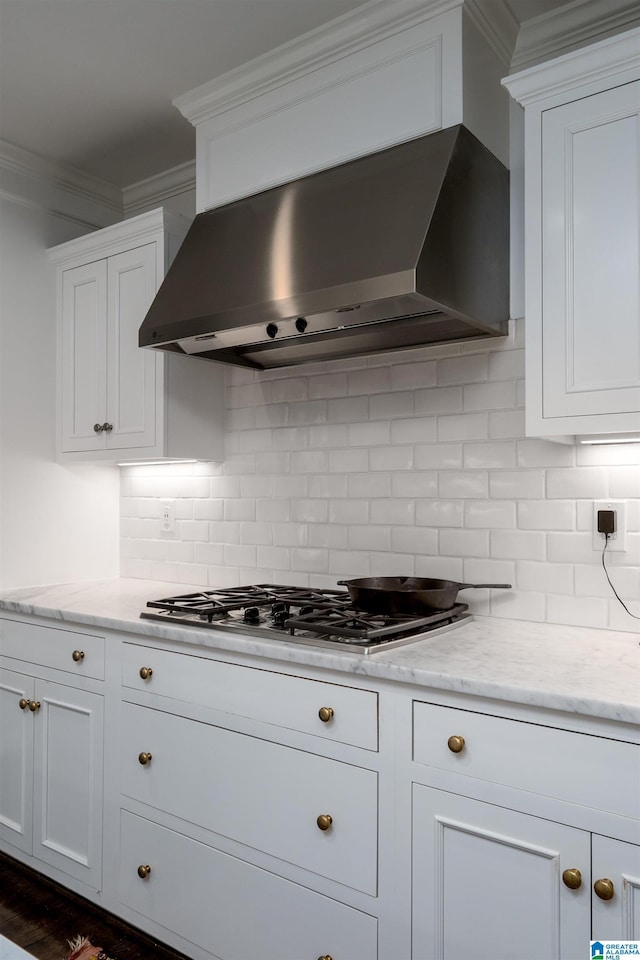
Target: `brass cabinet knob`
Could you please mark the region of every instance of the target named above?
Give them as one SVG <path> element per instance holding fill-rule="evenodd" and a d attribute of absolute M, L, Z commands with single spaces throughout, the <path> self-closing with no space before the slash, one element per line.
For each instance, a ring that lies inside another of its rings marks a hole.
<path fill-rule="evenodd" d="M 574 890 L 580 888 L 582 883 L 582 878 L 580 870 L 576 868 L 565 869 L 562 875 L 563 883 L 569 888 Z"/>
<path fill-rule="evenodd" d="M 332 960 L 332 957 L 329 955 L 324 955 L 320 957 L 319 956 L 318 960 Z"/>
<path fill-rule="evenodd" d="M 84 651 L 80 650 L 74 650 L 72 654 L 72 658 L 75 663 L 79 662 L 83 660 L 85 656 Z"/>
<path fill-rule="evenodd" d="M 327 831 L 331 826 L 333 821 L 331 815 L 327 814 L 317 816 L 317 825 L 319 829 L 323 831 Z"/>
<path fill-rule="evenodd" d="M 596 879 L 594 883 L 594 891 L 599 898 L 603 900 L 611 900 L 614 896 L 614 885 L 611 879 L 607 878 Z"/>
<path fill-rule="evenodd" d="M 19 709 L 24 710 L 29 706 L 30 702 L 28 699 L 22 698 L 19 701 Z"/>
<path fill-rule="evenodd" d="M 105 432 L 111 432 L 113 429 L 113 425 L 107 422 L 106 422 L 102 424 L 102 430 Z"/>
<path fill-rule="evenodd" d="M 465 745 L 465 740 L 463 736 L 458 735 L 454 735 L 449 737 L 447 743 L 449 750 L 454 753 L 460 753 L 464 749 Z"/>
<path fill-rule="evenodd" d="M 102 432 L 103 431 L 103 427 L 100 423 L 95 423 L 93 427 L 94 432 L 98 434 Z"/>
<path fill-rule="evenodd" d="M 319 708 L 318 715 L 321 721 L 325 723 L 329 722 L 334 716 L 334 709 L 331 707 L 323 707 Z"/>
<path fill-rule="evenodd" d="M 153 675 L 153 671 L 151 667 L 140 667 L 139 674 L 142 679 L 145 680 L 149 679 Z"/>
<path fill-rule="evenodd" d="M 138 757 L 139 763 L 142 765 L 147 765 L 151 762 L 152 758 L 152 754 L 149 752 L 141 752 Z"/>
<path fill-rule="evenodd" d="M 150 865 L 140 865 L 137 869 L 138 876 L 142 879 L 146 879 L 150 875 L 151 869 Z"/>
<path fill-rule="evenodd" d="M 33 712 L 35 712 L 40 709 L 41 705 L 40 701 L 29 700 L 29 709 Z"/>

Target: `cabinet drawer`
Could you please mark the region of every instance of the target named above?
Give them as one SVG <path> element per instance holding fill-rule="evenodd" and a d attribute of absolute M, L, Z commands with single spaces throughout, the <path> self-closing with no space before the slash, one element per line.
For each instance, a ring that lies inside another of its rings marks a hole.
<path fill-rule="evenodd" d="M 377 883 L 377 773 L 246 735 L 125 702 L 123 706 L 120 747 L 122 792 L 137 800 L 276 857 L 374 896 Z M 318 828 L 317 817 L 328 814 L 333 821 L 327 830 Z M 152 759 L 142 766 L 138 755 L 149 753 Z"/>
<path fill-rule="evenodd" d="M 105 673 L 105 637 L 86 634 L 62 628 L 46 627 L 31 623 L 6 619 L 0 619 L 0 655 L 29 663 L 66 671 L 79 676 L 103 680 Z"/>
<path fill-rule="evenodd" d="M 637 818 L 640 808 L 640 747 L 634 744 L 451 708 L 414 702 L 413 759 L 419 763 L 632 818 Z M 451 736 L 464 738 L 464 745 L 460 752 L 452 752 L 447 743 Z"/>
<path fill-rule="evenodd" d="M 213 707 L 222 711 L 371 750 L 378 749 L 378 700 L 375 692 L 248 667 L 132 644 L 124 644 L 122 676 L 124 687 L 144 690 L 190 703 Z M 152 668 L 152 675 L 145 680 L 140 677 L 141 667 Z M 319 716 L 320 708 L 328 708 L 330 719 L 323 721 Z"/>
<path fill-rule="evenodd" d="M 224 960 L 244 960 L 261 957 L 265 960 L 303 960 L 327 955 L 350 960 L 377 960 L 377 922 L 375 918 L 133 814 L 121 811 L 120 899 L 127 907 Z M 152 867 L 145 880 L 138 876 L 139 865 Z"/>

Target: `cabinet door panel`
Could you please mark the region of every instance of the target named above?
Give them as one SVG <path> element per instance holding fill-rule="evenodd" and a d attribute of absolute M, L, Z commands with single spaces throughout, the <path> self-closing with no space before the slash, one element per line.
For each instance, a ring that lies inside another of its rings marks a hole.
<path fill-rule="evenodd" d="M 101 853 L 103 762 L 103 698 L 99 695 L 44 681 L 36 681 L 34 698 L 42 704 L 36 716 L 34 769 L 36 781 L 34 813 L 34 852 L 39 858 L 98 889 L 100 885 Z"/>
<path fill-rule="evenodd" d="M 640 81 L 566 104 L 543 113 L 542 125 L 543 293 L 543 400 L 545 417 L 578 416 L 614 413 L 638 414 L 640 407 L 640 158 Z"/>
<path fill-rule="evenodd" d="M 420 785 L 414 785 L 413 960 L 498 960 L 554 960 L 581 955 L 590 936 L 590 892 L 588 883 L 590 859 L 589 833 Z M 562 883 L 562 872 L 568 868 L 580 869 L 584 882 L 578 890 L 571 890 Z"/>
<path fill-rule="evenodd" d="M 377 921 L 370 916 L 140 817 L 121 811 L 120 900 L 128 907 L 205 949 L 222 960 L 246 960 L 259 957 L 263 960 L 301 960 L 329 955 L 338 960 L 377 960 Z M 138 865 L 151 866 L 147 879 L 140 879 L 137 873 Z"/>
<path fill-rule="evenodd" d="M 105 434 L 96 434 L 93 428 L 96 423 L 102 424 L 106 418 L 106 366 L 105 362 L 107 273 L 106 261 L 102 260 L 64 271 L 62 279 L 62 342 L 61 346 L 62 390 L 62 450 L 66 452 L 103 449 L 105 445 Z"/>
<path fill-rule="evenodd" d="M 603 900 L 593 892 L 592 939 L 605 940 L 640 940 L 640 846 L 594 835 L 592 839 L 592 878 L 594 882 L 603 879 L 610 879 L 613 884 L 613 897 L 608 900 Z"/>
<path fill-rule="evenodd" d="M 33 742 L 34 714 L 28 709 L 20 709 L 19 702 L 22 698 L 33 700 L 34 684 L 32 679 L 18 673 L 2 669 L 0 673 L 0 837 L 26 853 L 31 853 L 32 847 Z"/>
<path fill-rule="evenodd" d="M 138 330 L 157 290 L 156 273 L 156 243 L 151 243 L 111 257 L 108 261 L 108 329 L 107 358 L 107 406 L 109 422 L 114 426 L 107 436 L 107 447 L 115 448 L 153 447 L 156 441 L 155 406 L 159 358 L 155 352 L 138 348 Z"/>
<path fill-rule="evenodd" d="M 199 722 L 124 703 L 121 736 L 122 791 L 133 798 L 259 850 L 375 896 L 377 880 L 377 776 L 375 772 Z M 317 816 L 328 813 L 334 821 L 328 830 L 318 829 Z M 137 761 L 141 752 L 151 753 L 152 761 L 144 766 Z"/>

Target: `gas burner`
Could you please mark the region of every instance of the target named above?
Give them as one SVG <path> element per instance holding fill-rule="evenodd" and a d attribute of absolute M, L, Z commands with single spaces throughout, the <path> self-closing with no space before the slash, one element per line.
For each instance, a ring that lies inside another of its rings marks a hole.
<path fill-rule="evenodd" d="M 147 609 L 140 614 L 141 618 L 212 629 L 238 631 L 246 635 L 275 638 L 289 642 L 367 653 L 417 641 L 429 633 L 450 629 L 470 618 L 467 604 L 457 604 L 450 609 L 416 617 L 389 617 L 383 614 L 368 614 L 355 608 L 348 593 L 342 590 L 305 588 L 283 585 L 260 584 L 247 586 L 207 590 L 148 602 Z"/>

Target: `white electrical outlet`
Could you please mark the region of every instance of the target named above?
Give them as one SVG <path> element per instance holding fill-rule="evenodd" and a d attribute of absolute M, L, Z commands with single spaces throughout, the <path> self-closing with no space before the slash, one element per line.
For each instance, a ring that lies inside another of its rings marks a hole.
<path fill-rule="evenodd" d="M 613 510 L 615 517 L 615 532 L 608 537 L 607 551 L 618 552 L 626 551 L 626 536 L 627 532 L 626 519 L 626 501 L 603 501 L 593 501 L 593 549 L 601 551 L 605 544 L 605 533 L 598 533 L 598 510 Z"/>
<path fill-rule="evenodd" d="M 161 500 L 160 527 L 161 534 L 170 535 L 176 533 L 175 500 Z"/>

